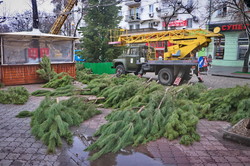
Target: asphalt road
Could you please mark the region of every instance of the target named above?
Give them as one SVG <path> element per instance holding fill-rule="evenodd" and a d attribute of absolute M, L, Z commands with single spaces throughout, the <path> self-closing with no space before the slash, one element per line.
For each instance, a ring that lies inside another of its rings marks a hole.
<path fill-rule="evenodd" d="M 246 79 L 230 77 L 218 76 L 205 75 L 201 75 L 201 76 L 204 81 L 203 83 L 209 88 L 214 88 L 212 89 L 221 88 L 225 88 L 236 87 L 234 86 L 238 85 L 242 86 L 248 84 L 250 87 L 250 79 Z M 152 78 L 157 79 L 157 76 L 154 75 L 154 73 L 148 73 L 143 77 L 154 77 Z M 195 76 L 193 76 L 191 80 L 191 82 L 198 82 L 198 78 Z"/>

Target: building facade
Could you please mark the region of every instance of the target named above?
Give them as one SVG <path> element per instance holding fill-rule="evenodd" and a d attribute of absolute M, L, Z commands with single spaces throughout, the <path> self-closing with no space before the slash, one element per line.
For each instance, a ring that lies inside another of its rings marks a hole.
<path fill-rule="evenodd" d="M 120 24 L 121 28 L 129 30 L 130 33 L 141 32 L 159 31 L 163 30 L 186 29 L 190 29 L 205 28 L 206 24 L 205 19 L 203 19 L 204 15 L 202 13 L 204 10 L 206 4 L 204 1 L 184 0 L 181 1 L 177 0 L 173 1 L 163 0 L 156 0 L 135 2 L 134 0 L 127 0 L 120 3 L 121 11 L 120 15 L 124 17 L 123 18 Z M 164 55 L 165 44 L 164 40 L 159 42 L 152 42 L 148 44 L 156 49 L 156 58 Z M 200 55 L 204 55 L 205 51 L 199 53 Z M 168 42 L 167 45 L 173 45 Z"/>
<path fill-rule="evenodd" d="M 187 13 L 183 10 L 179 10 L 175 13 L 173 7 L 170 7 L 170 2 L 166 0 L 156 0 L 136 2 L 133 0 L 122 1 L 121 5 L 122 9 L 120 14 L 124 17 L 120 24 L 121 28 L 130 30 L 131 32 L 135 31 L 143 31 L 162 30 L 166 30 L 166 21 L 171 17 L 168 27 L 168 29 L 181 29 L 185 28 L 186 29 L 205 28 L 205 24 L 202 17 L 202 13 L 203 7 L 205 3 L 191 0 L 186 0 L 180 1 L 180 4 L 175 4 L 174 7 L 181 8 L 180 5 L 190 6 L 190 8 L 195 5 L 196 9 L 192 9 L 192 14 Z"/>
<path fill-rule="evenodd" d="M 232 9 L 230 8 L 225 4 L 226 5 L 223 5 L 221 9 L 216 11 L 211 15 L 211 19 L 208 24 L 208 26 L 209 30 L 213 30 L 216 26 L 220 28 L 220 33 L 224 35 L 224 37 L 219 39 L 214 39 L 212 44 L 208 47 L 207 52 L 208 55 L 212 55 L 213 59 L 213 65 L 224 66 L 242 67 L 243 65 L 244 57 L 246 50 L 247 52 L 248 44 L 248 40 L 246 32 L 246 28 L 243 24 L 239 17 L 234 17 L 231 13 Z M 213 3 L 213 0 L 211 0 L 208 2 Z M 248 8 L 245 8 L 246 12 L 247 12 Z"/>
<path fill-rule="evenodd" d="M 127 29 L 131 32 L 140 32 L 149 31 L 166 30 L 166 20 L 172 15 L 171 19 L 168 26 L 167 30 L 180 29 L 198 29 L 196 28 L 208 29 L 212 31 L 216 27 L 220 27 L 222 33 L 225 37 L 218 39 L 213 39 L 208 48 L 202 49 L 198 54 L 198 56 L 207 56 L 211 55 L 213 59 L 212 65 L 224 66 L 228 66 L 241 67 L 243 64 L 244 55 L 247 49 L 248 45 L 248 40 L 245 32 L 245 28 L 240 21 L 232 19 L 232 18 L 229 14 L 230 9 L 225 5 L 218 10 L 213 13 L 211 13 L 215 0 L 202 1 L 188 0 L 180 0 L 181 5 L 193 7 L 191 14 L 182 10 L 177 11 L 173 15 L 173 8 L 169 7 L 169 0 L 156 0 L 135 2 L 134 0 L 127 0 L 120 3 L 122 9 L 120 14 L 124 17 L 120 24 L 120 28 Z M 164 48 L 163 43 L 156 43 L 155 45 L 156 50 L 163 52 Z M 178 5 L 178 0 L 176 0 L 176 1 Z"/>

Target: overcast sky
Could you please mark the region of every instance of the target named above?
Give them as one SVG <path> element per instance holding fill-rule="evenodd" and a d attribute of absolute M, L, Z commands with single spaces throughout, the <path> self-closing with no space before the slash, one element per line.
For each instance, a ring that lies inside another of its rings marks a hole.
<path fill-rule="evenodd" d="M 26 10 L 28 10 L 32 11 L 32 9 L 31 0 L 1 0 L 4 2 L 0 4 L 0 16 L 5 16 L 3 15 L 7 14 L 7 16 L 12 16 L 16 14 L 14 13 L 22 12 Z M 52 13 L 53 8 L 51 2 L 50 4 L 50 0 L 37 0 L 38 10 L 41 11 L 45 11 L 49 13 Z"/>

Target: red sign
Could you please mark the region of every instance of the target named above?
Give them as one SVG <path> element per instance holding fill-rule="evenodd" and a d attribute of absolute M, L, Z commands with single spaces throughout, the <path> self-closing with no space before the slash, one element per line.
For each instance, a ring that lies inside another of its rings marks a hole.
<path fill-rule="evenodd" d="M 241 23 L 238 23 L 234 24 L 236 23 L 229 24 L 231 23 L 227 23 L 223 24 L 210 24 L 209 26 L 209 30 L 211 30 L 211 31 L 216 27 L 220 27 L 220 28 L 222 32 L 225 31 L 241 31 L 246 29 L 246 26 Z M 249 26 L 249 24 L 246 25 Z"/>
<path fill-rule="evenodd" d="M 28 57 L 35 60 L 36 59 L 38 58 L 38 48 L 28 48 Z M 44 55 L 49 56 L 49 48 L 40 48 L 40 57 L 42 58 Z"/>
<path fill-rule="evenodd" d="M 169 28 L 171 26 L 179 27 L 180 26 L 187 26 L 187 20 L 174 20 L 176 21 L 172 21 L 168 24 Z"/>
<path fill-rule="evenodd" d="M 28 57 L 35 60 L 36 59 L 38 58 L 38 48 L 28 48 Z"/>
<path fill-rule="evenodd" d="M 41 59 L 44 55 L 49 56 L 49 48 L 40 48 L 40 53 Z"/>

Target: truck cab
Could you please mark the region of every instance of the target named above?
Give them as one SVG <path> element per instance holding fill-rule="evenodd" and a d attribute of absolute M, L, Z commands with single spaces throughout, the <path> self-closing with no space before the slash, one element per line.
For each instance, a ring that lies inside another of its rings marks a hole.
<path fill-rule="evenodd" d="M 142 64 L 146 63 L 149 59 L 153 59 L 155 55 L 155 52 L 153 48 L 145 45 L 137 45 L 135 46 L 130 46 L 125 49 L 122 55 L 118 57 L 119 58 L 113 60 L 113 67 L 116 68 L 116 72 L 117 76 L 128 73 L 133 73 L 137 75 L 140 72 Z"/>

